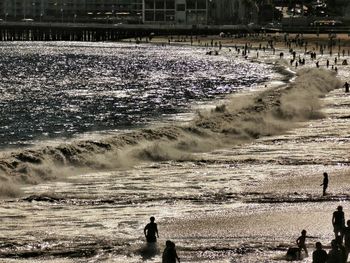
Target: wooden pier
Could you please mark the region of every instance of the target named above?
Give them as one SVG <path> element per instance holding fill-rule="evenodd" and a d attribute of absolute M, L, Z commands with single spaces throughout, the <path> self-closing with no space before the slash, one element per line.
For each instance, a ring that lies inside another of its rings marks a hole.
<path fill-rule="evenodd" d="M 241 33 L 248 33 L 257 30 L 244 26 L 221 26 L 189 25 L 158 25 L 136 24 L 101 24 L 65 23 L 55 23 L 33 22 L 0 22 L 0 41 L 117 41 L 122 39 L 146 37 L 154 35 L 198 35 L 203 34 L 207 35 L 214 34 L 220 34 L 220 32 Z"/>
<path fill-rule="evenodd" d="M 0 41 L 86 41 L 90 42 L 99 41 L 116 41 L 129 38 L 139 38 L 153 36 L 180 35 L 219 35 L 221 32 L 233 34 L 268 33 L 280 32 L 287 33 L 350 33 L 350 27 L 309 27 L 287 26 L 277 29 L 255 26 L 251 27 L 244 25 L 159 25 L 137 24 L 111 24 L 89 23 L 67 23 L 27 22 L 8 22 L 0 21 Z"/>

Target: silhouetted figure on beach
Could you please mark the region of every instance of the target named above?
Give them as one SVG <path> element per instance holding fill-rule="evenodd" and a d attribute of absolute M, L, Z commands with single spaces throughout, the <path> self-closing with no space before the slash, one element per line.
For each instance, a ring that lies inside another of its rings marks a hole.
<path fill-rule="evenodd" d="M 324 196 L 326 195 L 326 191 L 328 186 L 329 179 L 328 181 L 328 175 L 325 171 L 323 174 L 324 175 L 323 182 L 320 186 L 323 186 L 323 196 Z"/>
<path fill-rule="evenodd" d="M 344 242 L 346 253 L 346 259 L 347 259 L 350 252 L 350 220 L 348 220 L 347 223 L 347 227 L 345 227 L 343 231 L 344 237 Z"/>
<path fill-rule="evenodd" d="M 342 258 L 341 251 L 340 251 L 336 240 L 332 240 L 331 243 L 331 250 L 328 252 L 328 256 L 327 263 L 342 263 Z"/>
<path fill-rule="evenodd" d="M 321 243 L 317 241 L 315 245 L 316 249 L 313 253 L 312 258 L 313 256 L 313 260 L 312 263 L 326 263 L 327 261 L 328 256 L 326 251 L 323 248 Z"/>
<path fill-rule="evenodd" d="M 345 93 L 349 93 L 349 90 L 350 86 L 348 82 L 345 82 L 344 86 L 345 90 Z"/>
<path fill-rule="evenodd" d="M 157 237 L 159 238 L 158 230 L 157 228 L 157 224 L 154 222 L 155 220 L 154 216 L 150 217 L 150 223 L 147 224 L 144 229 L 144 234 L 146 238 L 147 242 L 152 243 L 157 241 Z"/>
<path fill-rule="evenodd" d="M 345 227 L 345 219 L 343 210 L 342 206 L 338 206 L 336 211 L 333 213 L 332 222 L 334 230 L 335 237 L 336 239 L 339 235 L 342 239 L 343 237 L 343 230 Z"/>
<path fill-rule="evenodd" d="M 172 241 L 168 240 L 166 242 L 166 246 L 163 252 L 162 259 L 162 263 L 176 263 L 176 259 L 179 263 L 180 261 L 180 260 L 178 256 L 175 248 L 175 244 Z"/>
<path fill-rule="evenodd" d="M 345 246 L 342 243 L 342 237 L 338 236 L 336 239 L 337 245 L 341 255 L 341 261 L 342 263 L 346 263 L 347 257 Z"/>
<path fill-rule="evenodd" d="M 305 242 L 306 242 L 306 237 L 307 239 L 306 232 L 307 234 L 306 230 L 302 230 L 301 232 L 301 236 L 296 240 L 297 246 L 299 247 L 300 253 L 303 249 L 305 252 L 306 256 L 308 256 L 308 253 Z"/>

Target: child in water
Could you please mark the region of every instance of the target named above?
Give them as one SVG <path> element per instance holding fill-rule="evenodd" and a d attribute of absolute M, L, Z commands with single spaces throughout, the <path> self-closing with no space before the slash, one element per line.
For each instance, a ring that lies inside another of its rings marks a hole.
<path fill-rule="evenodd" d="M 308 253 L 305 242 L 307 237 L 306 234 L 306 230 L 302 230 L 301 232 L 301 236 L 296 240 L 297 245 L 299 248 L 301 253 L 302 249 L 304 249 L 306 255 L 308 258 Z"/>

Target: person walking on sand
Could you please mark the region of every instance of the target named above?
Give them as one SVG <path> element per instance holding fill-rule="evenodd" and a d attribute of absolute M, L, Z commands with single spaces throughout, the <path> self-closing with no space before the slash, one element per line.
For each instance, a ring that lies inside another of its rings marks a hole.
<path fill-rule="evenodd" d="M 148 243 L 153 243 L 157 241 L 157 237 L 159 238 L 158 230 L 157 228 L 157 224 L 155 223 L 155 219 L 152 215 L 152 217 L 150 217 L 150 223 L 147 224 L 144 229 L 144 234 Z"/>
<path fill-rule="evenodd" d="M 348 82 L 345 82 L 344 86 L 345 90 L 345 93 L 349 93 L 350 86 Z"/>
<path fill-rule="evenodd" d="M 315 245 L 316 249 L 313 253 L 312 258 L 313 256 L 313 260 L 312 263 L 326 263 L 327 261 L 328 256 L 326 251 L 323 248 L 321 243 L 317 241 Z"/>
<path fill-rule="evenodd" d="M 297 238 L 296 242 L 298 247 L 299 247 L 300 252 L 300 254 L 302 250 L 304 250 L 307 257 L 308 257 L 308 253 L 305 242 L 306 242 L 306 238 L 307 238 L 306 234 L 307 232 L 306 230 L 302 230 L 301 232 L 301 236 Z"/>
<path fill-rule="evenodd" d="M 178 256 L 176 251 L 174 242 L 167 240 L 166 242 L 166 246 L 163 252 L 162 259 L 162 263 L 176 263 L 176 260 L 180 263 L 180 260 Z"/>
<path fill-rule="evenodd" d="M 328 181 L 328 175 L 325 171 L 323 174 L 324 175 L 323 182 L 320 186 L 323 186 L 323 196 L 324 196 L 326 195 L 326 191 L 328 186 L 329 179 Z"/>
<path fill-rule="evenodd" d="M 338 210 L 334 212 L 332 218 L 332 223 L 334 230 L 335 238 L 338 238 L 336 237 L 341 236 L 342 239 L 343 237 L 343 230 L 345 227 L 345 219 L 344 215 L 343 208 L 342 206 L 338 206 L 337 209 Z"/>

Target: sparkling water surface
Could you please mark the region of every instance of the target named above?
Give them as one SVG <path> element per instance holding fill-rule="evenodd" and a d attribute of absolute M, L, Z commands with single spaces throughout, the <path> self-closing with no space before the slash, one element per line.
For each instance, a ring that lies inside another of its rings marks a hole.
<path fill-rule="evenodd" d="M 349 162 L 350 98 L 339 89 L 331 92 L 323 99 L 325 118 L 307 121 L 280 135 L 260 138 L 249 143 L 230 146 L 208 152 L 192 154 L 197 157 L 187 161 L 163 161 L 138 163 L 129 168 L 96 172 L 82 172 L 78 175 L 68 176 L 63 168 L 61 180 L 22 187 L 23 196 L 16 199 L 2 200 L 0 208 L 0 262 L 45 262 L 56 263 L 87 262 L 118 262 L 122 263 L 141 262 L 161 263 L 161 252 L 167 239 L 174 240 L 182 262 L 240 263 L 285 262 L 284 256 L 289 246 L 293 246 L 302 229 L 306 229 L 313 238 L 306 240 L 310 253 L 316 240 L 328 246 L 332 238 L 331 215 L 339 204 L 343 205 L 347 218 L 349 214 Z M 185 58 L 188 69 L 191 61 L 211 68 L 209 76 L 198 68 L 173 82 L 180 83 L 191 75 L 192 86 L 182 88 L 197 95 L 193 97 L 181 95 L 173 105 L 176 109 L 174 116 L 179 116 L 193 102 L 222 97 L 226 93 L 251 85 L 250 78 L 257 74 L 256 81 L 262 80 L 272 72 L 271 66 L 252 63 L 228 52 L 221 56 L 205 56 L 202 48 L 176 47 L 137 46 L 122 44 L 72 44 L 56 43 L 52 45 L 46 43 L 41 46 L 22 44 L 5 46 L 2 51 L 14 49 L 24 55 L 40 49 L 49 54 L 54 50 L 60 54 L 73 53 L 77 56 L 88 57 L 111 53 L 117 56 L 125 55 L 124 60 L 131 59 L 136 51 L 148 54 L 147 62 L 158 56 L 157 66 L 172 57 L 174 62 Z M 146 253 L 143 230 L 150 216 L 155 216 L 159 228 L 158 253 L 151 255 Z M 322 174 L 326 170 L 330 176 L 329 196 L 323 200 L 321 195 Z M 165 69 L 162 75 L 150 70 L 141 82 L 156 83 L 161 77 L 171 75 Z M 204 74 L 207 92 L 202 94 L 203 89 L 195 89 Z M 135 90 L 129 93 L 124 85 L 122 98 L 133 98 Z M 348 77 L 348 69 L 339 67 L 340 77 Z M 144 86 L 142 94 L 159 95 L 158 86 L 149 94 Z M 152 121 L 161 116 L 164 111 L 150 114 Z M 83 96 L 79 94 L 76 99 L 80 109 Z M 84 116 L 84 111 L 77 110 L 72 116 Z M 271 60 L 272 52 L 266 52 L 265 59 Z M 72 75 L 70 82 L 85 83 L 82 79 L 75 81 Z M 103 79 L 99 73 L 94 85 Z M 41 200 L 31 199 L 31 196 L 42 196 Z M 67 94 L 67 103 L 75 104 Z M 94 90 L 93 97 L 99 97 L 100 93 Z M 300 261 L 311 263 L 310 257 Z M 245 76 L 242 69 L 251 69 Z M 56 92 L 46 92 L 48 98 Z M 103 91 L 108 85 L 101 84 Z M 170 62 L 167 68 L 175 67 Z M 159 97 L 166 96 L 169 90 Z"/>
<path fill-rule="evenodd" d="M 187 112 L 194 103 L 216 99 L 245 87 L 265 81 L 271 76 L 272 67 L 261 64 L 252 64 L 242 59 L 233 59 L 227 56 L 205 56 L 205 49 L 182 46 L 173 46 L 141 45 L 109 43 L 71 43 L 67 42 L 41 43 L 18 43 L 1 43 L 0 48 L 0 111 L 2 117 L 0 121 L 0 147 L 24 145 L 30 145 L 43 139 L 69 137 L 84 133 L 138 127 L 149 123 L 166 115 L 172 115 Z"/>

